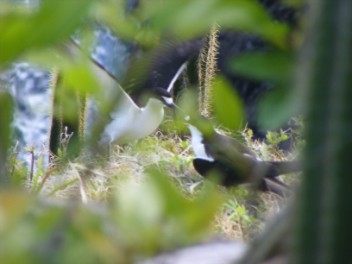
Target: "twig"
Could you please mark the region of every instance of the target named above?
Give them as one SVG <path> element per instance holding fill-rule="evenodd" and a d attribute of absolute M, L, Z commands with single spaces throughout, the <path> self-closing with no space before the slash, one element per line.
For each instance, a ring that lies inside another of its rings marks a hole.
<path fill-rule="evenodd" d="M 38 193 L 43 187 L 46 181 L 49 177 L 56 169 L 57 168 L 53 167 L 48 170 L 47 171 L 39 184 L 38 189 L 37 187 L 36 193 Z"/>
<path fill-rule="evenodd" d="M 30 173 L 30 182 L 32 182 L 34 171 L 34 148 L 32 148 L 27 151 L 29 152 L 31 156 L 31 160 Z"/>
<path fill-rule="evenodd" d="M 19 153 L 19 151 L 17 151 L 17 149 L 19 145 L 19 141 L 16 141 L 16 143 L 13 149 L 13 154 L 11 158 L 12 158 L 12 166 L 10 176 L 10 178 L 12 178 L 14 174 L 17 157 Z"/>

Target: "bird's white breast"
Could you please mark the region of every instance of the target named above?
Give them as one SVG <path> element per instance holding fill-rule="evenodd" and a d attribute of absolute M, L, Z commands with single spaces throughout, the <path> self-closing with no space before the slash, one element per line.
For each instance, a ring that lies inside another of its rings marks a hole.
<path fill-rule="evenodd" d="M 143 108 L 139 108 L 134 105 L 129 105 L 124 102 L 122 105 L 124 107 L 119 107 L 115 109 L 111 116 L 112 118 L 111 122 L 105 127 L 101 140 L 102 143 L 113 143 L 122 144 L 139 139 L 145 137 L 149 135 L 157 129 L 163 119 L 164 113 L 163 104 L 157 99 L 152 98 L 148 100 L 147 105 Z"/>
<path fill-rule="evenodd" d="M 191 140 L 192 147 L 195 154 L 197 158 L 206 159 L 204 160 L 214 161 L 214 158 L 207 154 L 205 148 L 205 146 L 203 142 L 203 137 L 200 131 L 195 127 L 189 124 L 188 126 L 191 132 L 192 139 Z"/>

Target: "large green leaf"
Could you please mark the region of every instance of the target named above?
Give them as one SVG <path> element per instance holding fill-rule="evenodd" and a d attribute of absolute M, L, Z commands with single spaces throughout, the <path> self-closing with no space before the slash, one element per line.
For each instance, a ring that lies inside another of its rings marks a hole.
<path fill-rule="evenodd" d="M 246 76 L 260 80 L 282 80 L 289 77 L 292 72 L 294 65 L 294 56 L 288 52 L 278 51 L 269 51 L 265 52 L 253 52 L 241 55 L 233 59 L 231 66 L 233 71 L 242 75 Z"/>
<path fill-rule="evenodd" d="M 79 25 L 87 14 L 90 6 L 93 0 L 57 1 L 59 0 L 43 0 L 39 10 L 28 14 L 19 14 L 13 13 L 2 16 L 0 26 L 0 45 L 1 49 L 0 54 L 0 63 L 5 63 L 11 61 L 24 52 L 33 48 L 41 48 L 57 42 L 69 36 Z"/>
<path fill-rule="evenodd" d="M 148 20 L 149 29 L 154 30 L 154 36 L 174 34 L 183 39 L 187 39 L 204 34 L 208 31 L 215 22 L 223 28 L 229 28 L 252 32 L 258 34 L 278 46 L 285 46 L 288 29 L 287 25 L 275 22 L 261 5 L 257 1 L 249 0 L 191 0 L 173 0 L 165 1 L 151 0 L 142 2 L 142 7 L 138 10 L 137 15 L 142 22 Z"/>
<path fill-rule="evenodd" d="M 135 180 L 128 181 L 120 187 L 120 189 L 116 194 L 116 221 L 117 225 L 120 230 L 121 239 L 125 244 L 141 253 L 150 253 L 156 250 L 167 249 L 193 242 L 203 238 L 209 231 L 215 214 L 224 198 L 215 188 L 206 186 L 199 196 L 191 200 L 181 194 L 167 176 L 155 168 L 148 168 L 148 177 L 138 184 Z"/>
<path fill-rule="evenodd" d="M 253 52 L 241 55 L 233 59 L 231 66 L 232 70 L 237 74 L 261 81 L 267 81 L 271 82 L 274 88 L 262 98 L 259 105 L 258 114 L 259 120 L 262 126 L 268 129 L 274 129 L 280 126 L 290 118 L 297 110 L 294 106 L 294 99 L 292 95 L 292 90 L 290 86 L 290 82 L 294 67 L 294 55 L 288 52 L 277 50 L 271 50 L 273 51 L 259 52 Z"/>
<path fill-rule="evenodd" d="M 73 263 L 78 259 L 84 263 L 129 263 L 122 258 L 119 241 L 107 218 L 73 201 L 66 203 L 52 203 L 46 200 L 36 199 L 24 192 L 6 191 L 0 192 L 0 206 L 1 216 L 0 235 L 2 243 L 0 249 L 0 263 Z"/>
<path fill-rule="evenodd" d="M 213 84 L 213 103 L 212 101 L 214 114 L 217 123 L 231 130 L 237 130 L 241 128 L 243 124 L 244 112 L 242 103 L 239 97 L 236 93 L 234 88 L 230 84 L 228 81 L 223 78 L 218 76 L 215 80 Z"/>
<path fill-rule="evenodd" d="M 290 87 L 277 86 L 277 87 L 268 93 L 261 99 L 258 110 L 258 116 L 261 126 L 267 129 L 276 129 L 281 126 L 289 120 L 293 115 L 298 113 L 300 109 L 297 109 L 296 98 L 297 97 L 293 96 L 292 89 L 289 89 Z"/>
<path fill-rule="evenodd" d="M 86 63 L 77 64 L 67 68 L 63 69 L 62 77 L 63 81 L 63 88 L 78 92 L 78 93 L 83 95 L 88 94 L 96 94 L 99 90 L 100 85 L 99 82 L 92 72 L 91 68 L 89 67 L 88 63 L 94 63 L 90 61 L 86 61 Z"/>

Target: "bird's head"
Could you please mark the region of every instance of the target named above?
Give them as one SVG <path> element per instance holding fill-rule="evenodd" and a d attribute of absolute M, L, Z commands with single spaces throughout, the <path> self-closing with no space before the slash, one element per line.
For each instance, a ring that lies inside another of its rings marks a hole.
<path fill-rule="evenodd" d="M 160 87 L 156 87 L 152 89 L 155 96 L 163 102 L 166 106 L 171 108 L 175 108 L 175 104 L 172 96 L 170 92 L 169 92 L 165 89 Z"/>

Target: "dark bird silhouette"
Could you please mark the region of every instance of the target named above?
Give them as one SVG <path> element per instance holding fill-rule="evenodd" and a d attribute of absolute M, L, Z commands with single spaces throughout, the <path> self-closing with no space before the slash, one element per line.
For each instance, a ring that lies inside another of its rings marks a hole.
<path fill-rule="evenodd" d="M 276 178 L 281 175 L 300 171 L 299 161 L 264 161 L 257 158 L 254 152 L 240 142 L 233 138 L 222 135 L 213 130 L 203 135 L 203 134 L 194 124 L 189 124 L 189 128 L 191 132 L 192 140 L 192 146 L 196 157 L 193 161 L 194 168 L 200 174 L 206 177 L 212 172 L 219 173 L 219 184 L 228 187 L 247 183 L 251 183 L 255 185 L 256 189 L 263 191 L 270 191 L 283 196 L 288 193 L 287 186 Z"/>

